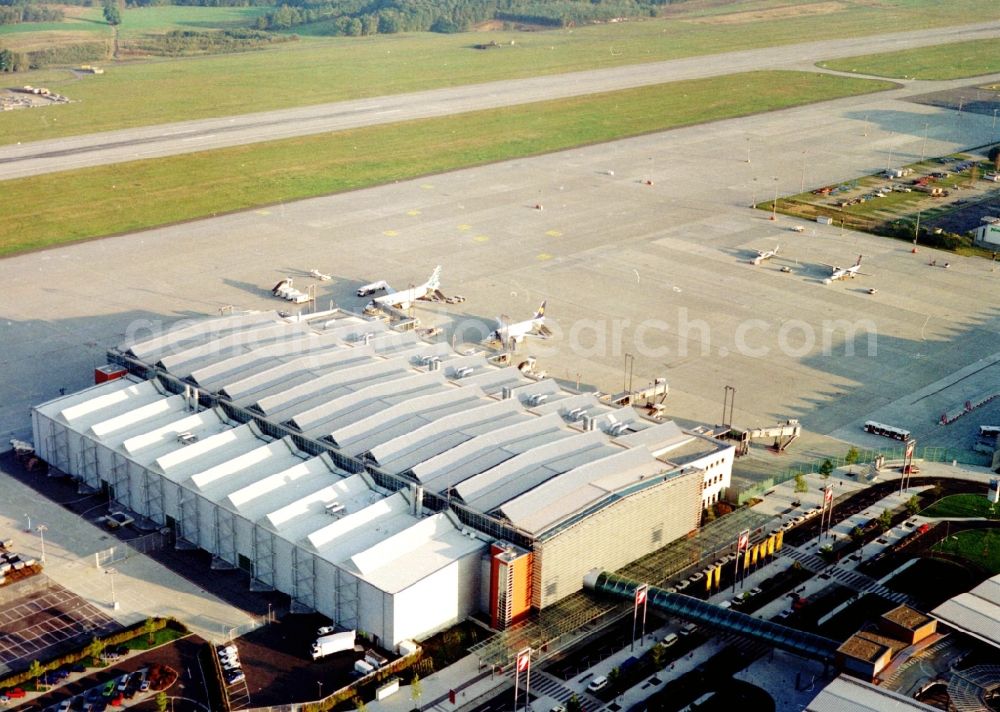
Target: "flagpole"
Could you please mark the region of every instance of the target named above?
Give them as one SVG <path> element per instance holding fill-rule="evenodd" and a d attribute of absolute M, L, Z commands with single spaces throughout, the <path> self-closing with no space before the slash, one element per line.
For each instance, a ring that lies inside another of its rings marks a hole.
<path fill-rule="evenodd" d="M 530 652 L 529 648 L 528 653 L 528 660 L 526 674 L 525 706 L 525 710 L 530 710 L 530 675 L 531 669 Z"/>
<path fill-rule="evenodd" d="M 635 635 L 637 614 L 638 602 L 638 589 L 636 589 L 636 593 L 634 594 L 633 609 L 633 623 L 631 635 L 630 652 L 634 652 Z"/>
<path fill-rule="evenodd" d="M 642 642 L 644 645 L 645 639 L 645 635 L 646 621 L 648 601 L 648 585 L 646 594 L 643 600 L 643 607 L 642 630 Z"/>
<path fill-rule="evenodd" d="M 519 656 L 516 656 L 515 661 L 515 676 L 514 699 L 514 712 L 518 712 L 518 699 L 519 677 Z"/>

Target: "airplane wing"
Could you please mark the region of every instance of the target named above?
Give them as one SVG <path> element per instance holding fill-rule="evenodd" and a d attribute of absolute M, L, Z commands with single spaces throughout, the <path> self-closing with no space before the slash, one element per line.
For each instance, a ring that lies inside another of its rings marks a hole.
<path fill-rule="evenodd" d="M 817 263 L 822 266 L 826 267 L 834 271 L 840 268 L 837 266 L 825 263 Z"/>

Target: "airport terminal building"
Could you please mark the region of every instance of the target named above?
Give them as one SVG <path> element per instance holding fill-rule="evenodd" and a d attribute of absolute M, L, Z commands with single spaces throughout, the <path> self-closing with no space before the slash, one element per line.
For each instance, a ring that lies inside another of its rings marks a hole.
<path fill-rule="evenodd" d="M 246 569 L 255 584 L 286 592 L 299 608 L 319 611 L 343 626 L 367 632 L 389 649 L 406 639 L 421 639 L 480 610 L 499 628 L 582 589 L 583 575 L 592 568 L 614 570 L 698 528 L 702 508 L 729 486 L 734 447 L 697 432 L 642 417 L 633 408 L 612 408 L 592 393 L 569 392 L 553 380 L 491 363 L 483 352 L 466 353 L 388 328 L 384 322 L 334 310 L 294 318 L 263 312 L 205 319 L 109 353 L 114 366 L 100 370 L 96 386 L 40 405 L 32 410 L 35 449 L 54 467 L 99 490 L 153 526 L 168 527 L 180 546 L 197 546 L 213 554 L 217 565 Z"/>

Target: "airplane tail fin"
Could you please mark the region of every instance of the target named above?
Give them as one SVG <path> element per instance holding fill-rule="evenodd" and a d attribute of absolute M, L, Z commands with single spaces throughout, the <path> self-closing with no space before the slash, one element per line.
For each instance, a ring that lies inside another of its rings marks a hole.
<path fill-rule="evenodd" d="M 860 266 L 862 262 L 863 255 L 859 255 L 856 262 L 855 266 Z"/>
<path fill-rule="evenodd" d="M 533 319 L 539 319 L 544 318 L 544 314 L 546 305 L 546 301 L 543 301 L 538 309 L 534 315 Z"/>
<path fill-rule="evenodd" d="M 780 248 L 780 244 L 776 244 L 775 251 L 774 249 L 774 253 L 776 256 L 779 252 Z"/>
<path fill-rule="evenodd" d="M 439 289 L 440 283 L 441 266 L 440 265 L 435 268 L 427 282 L 428 289 L 431 291 Z"/>

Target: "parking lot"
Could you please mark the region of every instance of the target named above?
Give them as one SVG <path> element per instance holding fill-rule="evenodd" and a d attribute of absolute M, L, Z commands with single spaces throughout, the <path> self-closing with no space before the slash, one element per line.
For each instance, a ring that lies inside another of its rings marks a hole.
<path fill-rule="evenodd" d="M 47 581 L 45 588 L 25 595 L 0 607 L 0 663 L 9 670 L 26 669 L 33 659 L 46 660 L 86 643 L 92 636 L 103 635 L 121 628 L 115 621 L 75 594 L 51 581 Z"/>
<path fill-rule="evenodd" d="M 108 667 L 98 671 L 91 669 L 80 672 L 72 672 L 65 680 L 57 681 L 47 693 L 32 700 L 26 710 L 56 710 L 67 700 L 74 700 L 73 709 L 80 710 L 89 696 L 93 710 L 114 709 L 111 703 L 115 695 L 103 695 L 104 688 L 112 681 L 120 682 L 123 675 L 146 669 L 150 670 L 157 665 L 175 672 L 177 677 L 165 690 L 173 706 L 173 712 L 205 712 L 208 707 L 206 686 L 198 660 L 198 652 L 205 645 L 205 641 L 195 636 L 189 636 L 148 652 L 135 654 L 115 662 Z M 132 697 L 125 695 L 124 706 L 150 710 L 156 709 L 153 702 L 157 688 L 141 691 L 140 677 L 133 681 L 135 691 Z"/>

